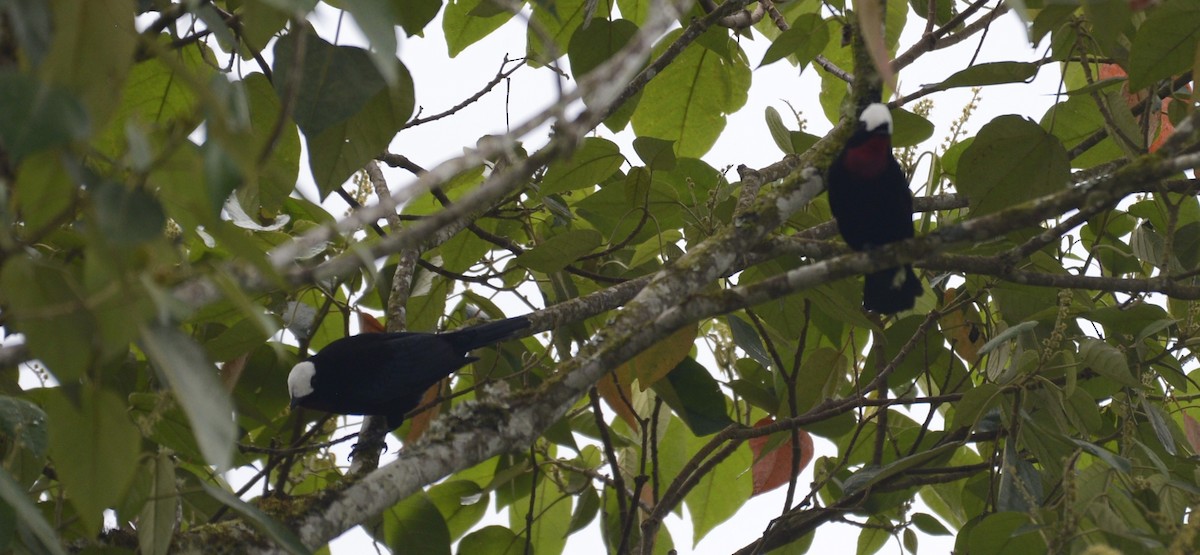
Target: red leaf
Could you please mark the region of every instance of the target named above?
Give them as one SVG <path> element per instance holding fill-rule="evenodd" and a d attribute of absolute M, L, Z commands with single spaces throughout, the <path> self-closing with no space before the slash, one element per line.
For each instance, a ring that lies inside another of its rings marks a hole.
<path fill-rule="evenodd" d="M 360 333 L 385 333 L 387 328 L 377 319 L 373 316 L 367 313 L 359 311 L 357 312 L 360 328 Z"/>
<path fill-rule="evenodd" d="M 793 458 L 792 441 L 790 437 L 765 453 L 762 452 L 771 444 L 771 436 L 754 437 L 749 440 L 750 447 L 754 455 L 754 462 L 752 467 L 753 485 L 752 496 L 767 492 L 790 482 Z M 814 450 L 812 438 L 809 433 L 803 430 L 796 430 L 799 441 L 800 462 L 796 467 L 797 474 L 811 462 Z M 774 423 L 774 418 L 766 417 L 755 424 L 754 428 L 760 428 Z"/>
<path fill-rule="evenodd" d="M 405 437 L 405 444 L 417 441 L 425 432 L 433 420 L 440 414 L 441 404 L 434 404 L 427 409 L 417 414 L 410 419 L 411 424 L 408 432 Z M 427 406 L 438 398 L 445 380 L 443 380 L 426 390 L 417 408 Z"/>
<path fill-rule="evenodd" d="M 1183 417 L 1185 436 L 1194 453 L 1200 453 L 1200 423 L 1196 419 L 1185 413 L 1184 412 Z"/>
<path fill-rule="evenodd" d="M 1170 121 L 1167 114 L 1168 107 L 1174 98 L 1164 98 L 1161 102 L 1161 110 L 1158 118 L 1150 118 L 1153 120 L 1148 128 L 1149 152 L 1156 152 L 1166 140 L 1174 131 L 1174 126 Z M 1100 64 L 1098 76 L 1100 80 L 1123 77 L 1128 75 L 1118 64 Z M 1134 93 L 1129 92 L 1127 83 L 1122 86 L 1122 93 L 1127 103 L 1131 108 L 1140 104 L 1145 100 L 1145 90 Z M 1134 7 L 1131 1 L 1131 6 L 1136 10 L 1141 8 Z M 1189 84 L 1188 89 L 1192 89 Z"/>

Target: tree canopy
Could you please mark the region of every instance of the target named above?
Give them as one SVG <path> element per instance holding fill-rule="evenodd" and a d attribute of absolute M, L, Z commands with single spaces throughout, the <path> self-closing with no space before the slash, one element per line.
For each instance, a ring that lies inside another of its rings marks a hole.
<path fill-rule="evenodd" d="M 571 534 L 597 529 L 609 553 L 685 553 L 662 523 L 686 508 L 696 542 L 760 493 L 786 487 L 786 500 L 773 519 L 738 517 L 762 534 L 739 553 L 803 553 L 828 522 L 852 523 L 863 555 L 896 541 L 913 553 L 926 535 L 952 535 L 960 553 L 1190 553 L 1200 549 L 1196 346 L 1200 336 L 1199 124 L 1191 72 L 1200 65 L 1200 5 L 1192 0 L 830 0 L 752 1 L 438 0 L 8 0 L 0 3 L 0 350 L 0 548 L 47 554 L 94 548 L 164 552 L 314 552 L 357 525 L 394 552 L 559 554 Z M 473 353 L 480 359 L 430 391 L 396 436 L 405 446 L 381 457 L 370 417 L 357 438 L 342 418 L 290 408 L 285 379 L 295 362 L 350 333 L 446 330 L 520 314 L 534 323 L 527 336 Z M 896 153 L 913 185 L 916 238 L 854 253 L 838 238 L 824 193 L 824 172 L 852 131 L 858 109 L 880 96 L 893 109 Z M 820 88 L 800 93 L 820 105 L 833 130 L 814 136 L 784 105 L 766 111 L 762 128 L 780 152 L 764 167 L 714 166 L 712 148 L 746 100 L 758 68 L 782 63 L 819 76 Z M 422 35 L 439 23 L 451 61 L 441 79 L 466 73 L 452 59 L 505 24 L 528 29 L 522 55 L 495 53 L 500 68 L 482 88 L 458 98 L 419 98 L 397 35 Z M 970 107 L 951 129 L 934 129 L 929 108 L 948 89 L 1022 84 L 1047 65 L 1061 74 L 1058 97 L 1039 119 L 1007 114 L 965 133 Z M 998 17 L 1020 17 L 1044 57 L 948 67 L 943 81 L 912 87 L 901 78 L 913 62 L 982 35 Z M 559 88 L 552 104 L 500 134 L 476 126 L 463 110 L 516 76 L 553 77 Z M 887 317 L 861 310 L 862 274 L 912 262 L 927 289 L 913 310 Z M 450 124 L 475 136 L 448 160 L 419 160 L 401 147 L 407 129 Z M 330 450 L 346 440 L 360 442 L 353 466 Z M 483 522 L 488 507 L 506 510 L 508 527 Z M 750 39 L 770 43 L 757 61 L 742 46 Z M 353 26 L 369 48 L 339 40 Z M 231 487 L 226 471 L 253 476 Z"/>

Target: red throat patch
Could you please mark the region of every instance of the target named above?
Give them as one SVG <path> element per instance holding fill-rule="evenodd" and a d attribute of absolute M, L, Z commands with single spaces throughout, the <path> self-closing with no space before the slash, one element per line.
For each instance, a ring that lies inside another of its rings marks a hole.
<path fill-rule="evenodd" d="M 862 144 L 847 150 L 844 162 L 845 170 L 853 176 L 864 179 L 872 179 L 878 177 L 887 168 L 890 156 L 890 137 L 883 135 L 875 135 L 870 137 Z"/>

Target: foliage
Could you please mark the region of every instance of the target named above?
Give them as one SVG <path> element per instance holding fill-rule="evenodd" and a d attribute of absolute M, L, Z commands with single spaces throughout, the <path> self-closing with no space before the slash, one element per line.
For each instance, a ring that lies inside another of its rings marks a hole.
<path fill-rule="evenodd" d="M 696 542 L 762 492 L 786 487 L 786 507 L 744 552 L 803 552 L 826 522 L 859 525 L 858 552 L 872 553 L 895 537 L 912 553 L 924 536 L 953 534 L 962 553 L 1078 553 L 1102 544 L 1130 553 L 1196 552 L 1200 430 L 1195 351 L 1200 331 L 1200 203 L 1190 169 L 1200 165 L 1200 143 L 1190 71 L 1199 65 L 1200 11 L 1192 0 L 1145 2 L 891 0 L 855 15 L 850 2 L 726 3 L 428 0 L 10 1 L 0 3 L 0 320 L 6 339 L 0 350 L 0 548 L 55 553 L 92 546 L 160 553 L 237 545 L 237 550 L 306 552 L 358 524 L 393 551 L 556 554 L 581 529 L 599 530 L 610 552 L 666 553 L 676 545 L 661 522 L 686 505 Z M 284 377 L 299 358 L 352 331 L 443 330 L 520 313 L 528 305 L 537 335 L 502 344 L 427 395 L 423 412 L 394 433 L 408 443 L 401 457 L 380 467 L 365 453 L 352 473 L 330 450 L 349 433 L 324 415 L 289 411 Z M 918 238 L 868 253 L 847 254 L 830 225 L 819 174 L 848 135 L 855 108 L 923 56 L 982 33 L 1010 8 L 1027 22 L 1032 41 L 1049 40 L 1048 57 L 947 68 L 945 79 L 896 97 L 896 140 L 917 190 Z M 822 138 L 791 127 L 774 107 L 763 128 L 780 148 L 779 163 L 730 175 L 705 161 L 732 114 L 744 108 L 755 67 L 782 63 L 820 73 L 821 90 L 808 92 L 835 127 Z M 397 49 L 395 30 L 421 35 L 439 22 L 452 57 L 506 24 L 527 26 L 526 59 L 506 61 L 491 84 L 455 108 L 429 116 Z M 407 129 L 443 119 L 473 130 L 461 109 L 516 77 L 563 76 L 562 101 L 506 135 L 481 135 L 457 157 L 426 169 L 394 147 Z M 1046 65 L 1062 74 L 1063 95 L 1038 121 L 1006 115 L 930 148 L 929 99 L 948 89 L 1021 83 Z M 913 261 L 929 291 L 910 313 L 884 318 L 859 310 L 860 274 Z M 344 9 L 371 47 L 346 46 L 317 14 Z M 748 36 L 771 42 L 757 62 L 741 46 Z M 508 527 L 482 521 L 489 506 L 507 510 Z M 928 30 L 912 45 L 899 39 L 906 22 Z M 222 473 L 232 468 L 254 477 L 232 489 Z M 320 203 L 299 194 L 311 174 Z M 21 372 L 49 386 L 22 389 Z"/>

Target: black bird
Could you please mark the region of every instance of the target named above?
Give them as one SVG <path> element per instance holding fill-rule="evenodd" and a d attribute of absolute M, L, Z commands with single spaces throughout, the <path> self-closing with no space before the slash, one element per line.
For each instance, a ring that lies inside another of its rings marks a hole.
<path fill-rule="evenodd" d="M 861 112 L 857 128 L 828 172 L 827 181 L 829 204 L 841 235 L 851 248 L 858 251 L 867 250 L 915 236 L 912 221 L 913 203 L 909 184 L 892 153 L 891 140 L 892 118 L 885 104 L 872 103 Z M 863 305 L 867 310 L 883 313 L 894 313 L 913 308 L 916 298 L 922 294 L 922 287 L 910 264 L 865 274 Z"/>
<path fill-rule="evenodd" d="M 408 412 L 417 407 L 424 392 L 446 376 L 477 359 L 466 354 L 471 350 L 503 341 L 532 324 L 526 317 L 516 317 L 441 334 L 409 332 L 395 333 L 368 333 L 343 338 L 330 343 L 315 355 L 295 365 L 287 378 L 292 408 L 299 406 L 339 414 L 386 416 L 389 429 L 399 427 Z"/>

